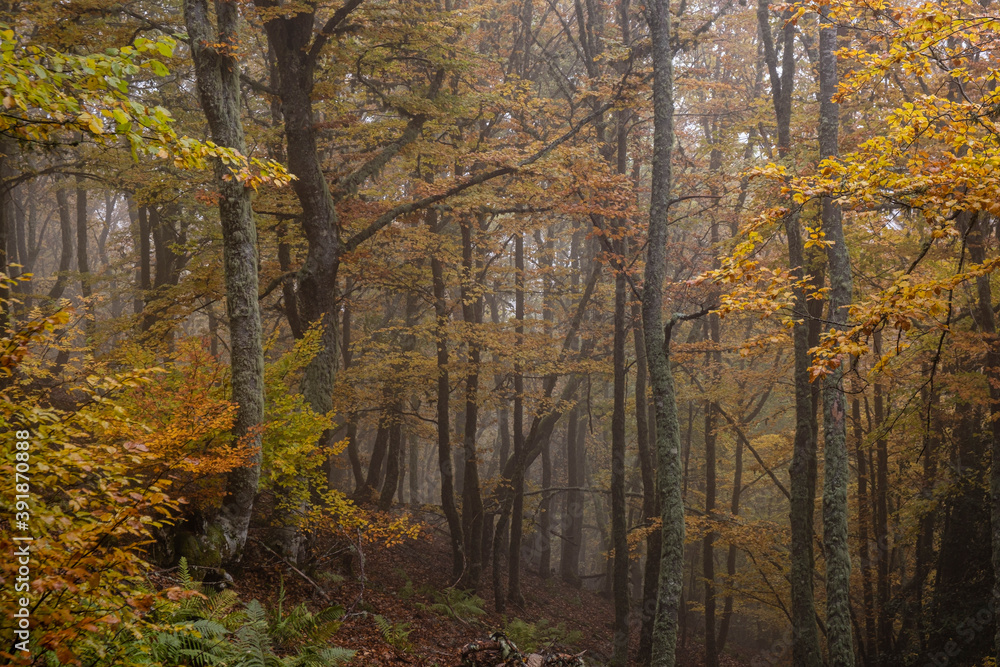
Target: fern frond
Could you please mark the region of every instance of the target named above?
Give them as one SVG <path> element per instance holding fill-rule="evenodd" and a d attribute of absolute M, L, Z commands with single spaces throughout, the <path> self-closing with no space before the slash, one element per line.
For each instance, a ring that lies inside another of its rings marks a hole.
<path fill-rule="evenodd" d="M 178 563 L 178 575 L 181 586 L 186 590 L 193 590 L 195 585 L 193 578 L 190 573 L 186 557 L 181 556 Z"/>
<path fill-rule="evenodd" d="M 296 657 L 287 663 L 287 667 L 337 667 L 350 661 L 353 657 L 355 652 L 351 650 L 337 647 L 326 647 L 322 648 L 312 647 L 307 647 Z"/>

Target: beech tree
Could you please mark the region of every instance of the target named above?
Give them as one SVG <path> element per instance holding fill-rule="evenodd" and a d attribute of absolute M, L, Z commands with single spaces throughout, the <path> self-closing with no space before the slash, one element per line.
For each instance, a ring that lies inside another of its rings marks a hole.
<path fill-rule="evenodd" d="M 205 530 L 211 548 L 219 551 L 224 562 L 239 560 L 246 539 L 260 474 L 261 446 L 259 427 L 263 417 L 264 393 L 262 332 L 258 301 L 257 236 L 251 205 L 251 190 L 236 178 L 233 168 L 220 160 L 216 164 L 216 179 L 220 194 L 219 211 L 223 237 L 227 316 L 229 320 L 233 399 L 238 409 L 232 433 L 242 447 L 254 452 L 249 465 L 233 470 L 227 477 L 226 494 L 218 514 Z M 229 2 L 217 3 L 215 25 L 211 24 L 208 5 L 205 0 L 188 0 L 184 6 L 184 16 L 188 31 L 201 104 L 216 144 L 246 155 L 246 148 L 240 110 L 239 60 L 234 56 L 239 38 L 237 5 Z M 221 532 L 221 539 L 215 539 L 215 531 Z"/>

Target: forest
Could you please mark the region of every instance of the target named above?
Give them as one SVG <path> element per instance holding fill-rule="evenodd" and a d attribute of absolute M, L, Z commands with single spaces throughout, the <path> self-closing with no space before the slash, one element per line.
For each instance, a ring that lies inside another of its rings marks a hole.
<path fill-rule="evenodd" d="M 324 665 L 764 667 L 995 667 L 1000 661 L 1000 294 L 1000 64 L 1000 18 L 990 0 L 186 0 L 0 0 L 0 629 L 0 664 L 58 667 L 308 667 Z"/>

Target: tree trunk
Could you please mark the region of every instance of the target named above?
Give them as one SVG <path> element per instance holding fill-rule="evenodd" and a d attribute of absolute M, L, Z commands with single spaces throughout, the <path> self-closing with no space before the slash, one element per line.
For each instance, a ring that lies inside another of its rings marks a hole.
<path fill-rule="evenodd" d="M 613 576 L 614 609 L 615 613 L 612 665 L 626 666 L 628 655 L 629 613 L 628 570 L 629 564 L 626 517 L 625 476 L 626 436 L 625 429 L 626 375 L 627 371 L 625 353 L 627 336 L 626 317 L 626 277 L 623 269 L 618 269 L 615 276 L 614 334 L 613 345 L 613 396 L 611 464 L 611 504 L 612 546 L 614 551 Z"/>
<path fill-rule="evenodd" d="M 738 437 L 736 447 L 730 512 L 735 517 L 739 515 L 742 488 L 743 456 L 744 445 L 743 438 Z M 719 631 L 717 650 L 721 654 L 725 647 L 733 613 L 733 595 L 730 591 L 726 596 Z M 727 576 L 728 584 L 731 590 L 735 585 L 734 578 L 737 571 L 737 560 L 738 550 L 735 544 L 730 544 L 727 555 Z"/>
<path fill-rule="evenodd" d="M 653 81 L 653 114 L 654 136 L 648 242 L 642 302 L 643 321 L 648 367 L 656 417 L 656 440 L 658 487 L 662 525 L 661 561 L 658 586 L 658 605 L 653 633 L 652 664 L 658 667 L 671 667 L 675 665 L 677 641 L 677 617 L 680 605 L 684 558 L 684 510 L 681 492 L 680 437 L 674 384 L 662 314 L 663 286 L 666 270 L 666 250 L 671 179 L 671 157 L 674 140 L 673 119 L 673 48 L 671 44 L 671 18 L 668 0 L 650 0 L 646 8 L 651 37 L 654 74 Z"/>
<path fill-rule="evenodd" d="M 575 587 L 581 587 L 580 569 L 583 541 L 583 523 L 585 508 L 584 494 L 576 489 L 584 487 L 584 464 L 586 431 L 584 427 L 580 405 L 575 405 L 569 413 L 567 426 L 565 451 L 568 484 L 571 490 L 567 492 L 563 530 L 564 536 L 560 565 L 560 576 L 563 581 Z M 583 233 L 575 232 L 572 237 L 571 248 L 572 273 L 571 282 L 574 288 L 579 285 L 583 252 Z M 570 348 L 574 349 L 580 347 L 576 339 L 569 341 Z"/>
<path fill-rule="evenodd" d="M 548 579 L 551 575 L 551 508 L 552 498 L 551 494 L 545 494 L 540 503 L 539 513 L 538 540 L 539 562 L 539 576 L 543 579 Z M 541 453 L 542 465 L 542 488 L 551 488 L 552 481 L 551 442 L 547 440 Z"/>
<path fill-rule="evenodd" d="M 462 575 L 465 568 L 462 523 L 456 506 L 450 440 L 450 394 L 448 336 L 447 332 L 449 316 L 446 301 L 442 262 L 435 254 L 431 258 L 433 290 L 435 300 L 437 365 L 438 380 L 437 385 L 437 413 L 438 459 L 441 478 L 441 490 L 442 508 L 448 521 L 452 548 L 453 563 L 452 574 L 456 579 Z M 433 232 L 437 232 L 437 211 L 427 211 L 428 225 Z"/>
<path fill-rule="evenodd" d="M 866 655 L 871 656 L 877 648 L 875 620 L 875 606 L 871 572 L 870 539 L 869 535 L 871 499 L 869 492 L 869 477 L 866 454 L 863 450 L 864 438 L 861 420 L 860 401 L 856 396 L 852 401 L 852 418 L 855 435 L 855 450 L 858 486 L 858 507 L 859 551 L 863 596 Z"/>
<path fill-rule="evenodd" d="M 539 265 L 544 269 L 543 306 L 542 320 L 546 331 L 550 330 L 553 317 L 551 290 L 551 272 L 554 248 L 551 228 L 544 243 L 539 230 L 535 236 L 537 247 L 540 252 Z M 552 539 L 552 494 L 545 494 L 540 504 L 539 534 L 540 542 L 539 575 L 544 579 L 551 577 Z M 542 456 L 542 488 L 549 488 L 552 484 L 552 449 L 551 438 L 546 438 Z"/>
<path fill-rule="evenodd" d="M 636 378 L 635 389 L 637 446 L 639 452 L 640 472 L 643 485 L 643 520 L 648 524 L 658 517 L 656 494 L 654 453 L 650 445 L 656 438 L 650 427 L 655 423 L 655 415 L 650 416 L 651 408 L 647 394 L 647 363 L 640 305 L 633 302 L 632 310 L 634 343 L 636 359 Z M 646 541 L 646 559 L 643 582 L 642 612 L 638 661 L 642 665 L 648 665 L 651 658 L 653 627 L 657 602 L 657 590 L 661 540 L 660 531 L 650 531 Z"/>
<path fill-rule="evenodd" d="M 886 429 L 887 416 L 885 407 L 884 386 L 876 380 L 873 393 L 874 423 L 877 434 L 875 445 L 876 463 L 874 491 L 875 489 L 875 532 L 876 593 L 875 606 L 877 613 L 877 647 L 872 647 L 878 657 L 877 664 L 881 666 L 888 666 L 892 659 L 893 622 L 889 607 L 890 585 L 890 563 L 888 521 L 888 459 Z M 874 332 L 874 349 L 877 359 L 883 354 L 880 329 Z"/>
<path fill-rule="evenodd" d="M 975 321 L 981 331 L 987 347 L 983 372 L 987 379 L 990 399 L 989 411 L 991 426 L 990 437 L 991 464 L 990 473 L 991 538 L 992 546 L 992 566 L 994 577 L 992 596 L 993 609 L 1000 609 L 1000 342 L 997 335 L 997 325 L 993 305 L 989 273 L 976 277 L 977 298 L 974 310 Z M 972 227 L 968 235 L 969 257 L 974 264 L 982 264 L 985 260 L 984 213 L 975 213 L 970 222 Z M 996 657 L 1000 659 L 1000 623 L 996 623 L 994 639 L 994 650 Z"/>
<path fill-rule="evenodd" d="M 823 519 L 823 538 L 826 561 L 827 614 L 826 623 L 830 667 L 854 667 L 854 656 L 850 609 L 850 555 L 849 551 L 847 493 L 849 477 L 846 437 L 846 400 L 843 385 L 844 367 L 839 366 L 824 376 L 823 384 L 824 460 Z M 834 243 L 826 249 L 830 287 L 828 320 L 836 328 L 845 328 L 852 295 L 852 279 L 851 266 L 842 225 L 842 215 L 839 205 L 830 197 L 824 197 L 822 203 L 822 226 L 827 240 Z M 839 105 L 832 100 L 838 84 L 836 52 L 837 31 L 829 17 L 829 7 L 820 7 L 819 33 L 820 125 L 819 129 L 820 159 L 838 156 Z"/>
<path fill-rule="evenodd" d="M 13 171 L 12 164 L 16 144 L 6 137 L 0 137 L 0 273 L 7 275 L 10 273 L 9 258 L 7 251 L 8 240 L 13 221 L 9 219 L 10 208 L 7 204 L 12 194 L 9 179 Z M 0 336 L 5 336 L 10 325 L 10 291 L 5 283 L 0 283 Z M 8 386 L 11 378 L 5 377 L 0 379 L 0 389 Z"/>
<path fill-rule="evenodd" d="M 380 412 L 376 434 L 372 448 L 372 452 L 366 477 L 362 486 L 354 492 L 354 496 L 358 502 L 367 503 L 372 501 L 382 483 L 385 463 L 387 452 L 392 421 L 395 417 L 387 412 Z"/>
<path fill-rule="evenodd" d="M 140 282 L 143 317 L 141 327 L 142 332 L 148 331 L 153 322 L 153 317 L 145 312 L 146 308 L 151 300 L 152 280 L 151 252 L 150 237 L 151 233 L 148 208 L 144 205 L 139 207 L 137 216 L 138 222 L 140 265 Z"/>
<path fill-rule="evenodd" d="M 89 237 L 88 232 L 88 212 L 87 191 L 84 187 L 84 178 L 78 175 L 76 179 L 76 227 L 77 241 L 76 246 L 78 271 L 80 275 L 81 294 L 86 305 L 85 307 L 87 315 L 85 328 L 88 340 L 93 338 L 95 326 L 93 305 L 90 301 L 92 293 L 88 254 Z"/>
<path fill-rule="evenodd" d="M 916 629 L 920 650 L 926 651 L 928 647 L 928 620 L 924 602 L 924 593 L 925 583 L 931 570 L 934 552 L 934 533 L 937 510 L 934 506 L 927 508 L 920 520 L 920 530 L 915 552 L 915 561 L 917 584 L 914 603 L 914 609 L 917 616 Z M 932 501 L 934 494 L 934 489 L 937 477 L 937 457 L 942 438 L 938 413 L 938 400 L 940 395 L 936 386 L 930 390 L 927 402 L 930 417 L 924 438 L 923 485 L 920 496 L 926 501 Z M 926 375 L 930 374 L 929 364 L 926 368 Z"/>
<path fill-rule="evenodd" d="M 705 647 L 706 667 L 718 667 L 718 654 L 716 627 L 715 558 L 714 550 L 715 532 L 710 530 L 705 535 L 702 546 L 702 571 L 705 587 Z M 706 469 L 705 492 L 705 514 L 710 520 L 715 512 L 717 482 L 716 477 L 716 407 L 714 402 L 710 400 L 705 402 L 704 435 Z M 719 328 L 718 315 L 712 314 L 708 320 L 709 338 L 716 347 L 718 345 L 720 332 Z M 713 352 L 709 352 L 707 356 L 710 362 L 715 361 Z M 718 227 L 713 224 L 713 231 Z"/>
<path fill-rule="evenodd" d="M 471 335 L 468 345 L 468 356 L 469 370 L 466 377 L 466 395 L 464 441 L 465 463 L 462 518 L 465 543 L 466 565 L 462 583 L 464 587 L 473 590 L 478 589 L 482 566 L 482 536 L 484 524 L 483 506 L 478 475 L 477 447 L 479 371 L 481 356 L 481 346 L 477 339 L 477 328 L 482 322 L 483 305 L 481 296 L 472 297 L 471 288 L 476 284 L 480 268 L 473 258 L 473 222 L 470 218 L 461 224 L 464 275 L 461 291 L 463 318 Z"/>
<path fill-rule="evenodd" d="M 583 529 L 584 498 L 581 491 L 570 490 L 565 495 L 566 504 L 562 530 L 564 534 L 560 563 L 560 577 L 565 583 L 578 588 L 581 584 L 579 569 Z M 579 413 L 580 409 L 577 405 L 569 412 L 566 436 L 567 483 L 571 490 L 583 487 L 582 472 L 582 458 L 579 445 L 581 428 Z"/>
<path fill-rule="evenodd" d="M 520 555 L 523 532 L 523 507 L 524 479 L 526 467 L 523 418 L 524 414 L 523 402 L 524 394 L 523 371 L 518 362 L 514 369 L 513 437 L 514 443 L 514 473 L 511 480 L 513 497 L 510 525 L 510 537 L 508 555 L 508 596 L 515 606 L 523 606 L 524 600 L 521 590 L 521 559 Z M 515 334 L 518 346 L 523 345 L 524 296 L 525 290 L 524 261 L 524 234 L 518 234 L 515 239 Z"/>
<path fill-rule="evenodd" d="M 261 438 L 258 426 L 263 419 L 264 393 L 262 333 L 258 297 L 256 231 L 251 206 L 251 190 L 240 183 L 227 165 L 216 161 L 216 184 L 220 192 L 219 208 L 222 227 L 224 263 L 230 338 L 232 397 L 238 408 L 232 434 L 239 445 L 252 452 L 247 466 L 236 468 L 227 475 L 226 494 L 217 516 L 213 517 L 208 535 L 220 535 L 222 540 L 212 546 L 220 551 L 224 564 L 239 561 L 245 543 L 260 473 Z M 207 0 L 184 0 L 184 10 L 201 104 L 216 144 L 247 154 L 240 114 L 240 67 L 237 59 L 239 11 L 235 2 L 216 2 L 216 29 L 211 28 Z"/>
<path fill-rule="evenodd" d="M 279 81 L 271 83 L 280 94 L 289 171 L 297 178 L 291 183 L 302 209 L 301 219 L 307 243 L 307 256 L 297 275 L 299 315 L 302 329 L 314 326 L 321 327 L 321 347 L 306 368 L 301 393 L 311 409 L 319 414 L 327 414 L 333 407 L 332 399 L 338 352 L 336 323 L 337 305 L 337 278 L 342 247 L 338 218 L 316 142 L 316 127 L 311 100 L 317 57 L 326 37 L 314 37 L 315 10 L 280 15 L 270 9 L 276 4 L 268 0 L 256 0 L 257 6 L 271 12 L 264 26 L 274 58 L 274 70 Z M 334 433 L 328 430 L 320 436 L 320 450 L 329 450 Z M 336 14 L 343 20 L 360 2 L 349 0 Z"/>
<path fill-rule="evenodd" d="M 380 510 L 385 511 L 390 509 L 401 478 L 402 431 L 401 416 L 397 411 L 393 424 L 390 426 L 388 455 L 386 467 L 386 476 L 379 495 L 378 506 Z"/>
<path fill-rule="evenodd" d="M 352 412 L 347 415 L 346 437 L 348 441 L 347 450 L 353 477 L 355 491 L 363 484 L 364 478 L 357 437 L 357 414 Z M 343 348 L 342 353 L 343 368 L 347 370 L 351 366 L 353 355 L 351 348 L 352 336 L 352 305 L 350 300 L 345 300 L 342 318 L 341 335 Z M 345 289 L 345 293 L 351 290 L 351 282 L 349 281 Z"/>
<path fill-rule="evenodd" d="M 795 403 L 795 429 L 792 464 L 790 468 L 791 586 L 792 653 L 794 665 L 804 667 L 822 667 L 823 663 L 816 620 L 813 581 L 814 566 L 813 531 L 816 478 L 816 446 L 813 389 L 809 380 L 809 324 L 798 321 L 793 328 Z M 795 25 L 790 21 L 791 13 L 787 10 L 784 15 L 782 60 L 780 70 L 771 34 L 769 9 L 766 0 L 759 0 L 757 10 L 758 30 L 769 74 L 777 128 L 779 158 L 787 159 L 790 149 L 791 104 L 795 70 L 794 47 Z M 784 217 L 788 248 L 789 264 L 793 277 L 799 281 L 804 275 L 804 257 L 798 210 L 794 210 Z M 797 288 L 794 293 L 792 309 L 800 313 L 807 308 L 805 289 Z"/>
<path fill-rule="evenodd" d="M 290 331 L 295 339 L 299 339 L 305 334 L 300 319 L 296 293 L 293 280 L 289 278 L 282 281 L 282 293 L 283 311 L 289 324 Z M 288 273 L 291 269 L 292 263 L 291 246 L 288 240 L 288 233 L 285 223 L 281 222 L 276 228 L 276 234 L 278 242 L 277 249 L 277 254 L 280 270 L 284 273 Z"/>
<path fill-rule="evenodd" d="M 73 254 L 73 237 L 74 229 L 67 194 L 64 188 L 56 189 L 56 195 L 60 227 L 61 246 L 58 272 L 56 276 L 56 281 L 47 295 L 49 300 L 57 300 L 63 297 L 68 281 L 68 272 L 70 271 Z M 6 266 L 6 256 L 5 254 L 4 266 Z M 5 244 L 2 249 L 6 252 Z"/>

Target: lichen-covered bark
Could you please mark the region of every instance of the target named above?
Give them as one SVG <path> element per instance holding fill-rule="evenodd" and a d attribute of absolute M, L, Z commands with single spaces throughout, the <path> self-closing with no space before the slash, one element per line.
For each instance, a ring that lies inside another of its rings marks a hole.
<path fill-rule="evenodd" d="M 652 185 L 642 309 L 648 367 L 655 413 L 658 490 L 662 523 L 662 539 L 656 615 L 653 631 L 652 664 L 657 667 L 674 667 L 677 641 L 677 618 L 681 600 L 684 554 L 684 518 L 681 485 L 682 480 L 679 427 L 676 404 L 676 396 L 662 314 L 663 285 L 665 274 L 669 200 L 671 187 L 671 157 L 674 138 L 673 121 L 671 21 L 668 0 L 649 0 L 646 9 L 651 38 L 654 70 L 653 91 L 654 140 Z"/>
<path fill-rule="evenodd" d="M 219 551 L 222 563 L 238 561 L 245 543 L 259 478 L 261 457 L 259 425 L 262 421 L 264 401 L 262 336 L 258 297 L 256 230 L 252 212 L 250 191 L 229 173 L 229 167 L 219 161 L 216 165 L 216 183 L 220 193 L 219 207 L 223 238 L 223 250 L 230 338 L 232 397 L 238 407 L 232 433 L 242 447 L 252 451 L 249 465 L 232 470 L 227 477 L 226 494 L 221 508 L 206 533 L 213 548 Z M 216 144 L 247 153 L 240 114 L 239 64 L 234 55 L 238 50 L 238 10 L 235 2 L 216 2 L 216 28 L 211 28 L 207 0 L 185 0 L 184 11 L 201 104 Z"/>
<path fill-rule="evenodd" d="M 850 556 L 849 552 L 847 490 L 849 482 L 848 456 L 846 442 L 846 399 L 843 384 L 843 369 L 842 365 L 825 376 L 823 388 L 824 439 L 823 538 L 826 563 L 827 615 L 826 621 L 829 662 L 830 667 L 854 667 L 854 657 L 850 602 Z M 842 214 L 839 206 L 829 197 L 824 197 L 822 204 L 822 224 L 827 240 L 832 242 L 827 251 L 828 274 L 830 283 L 828 319 L 834 327 L 845 327 L 852 296 L 852 272 L 842 224 Z M 838 155 L 839 106 L 831 98 L 837 88 L 836 49 L 837 29 L 828 16 L 829 8 L 825 6 L 820 10 L 819 35 L 820 123 L 819 131 L 820 159 Z"/>
<path fill-rule="evenodd" d="M 7 182 L 12 172 L 11 164 L 14 158 L 15 144 L 5 137 L 0 137 L 0 273 L 9 274 L 10 270 L 10 259 L 7 251 L 12 223 L 9 215 L 11 208 L 7 204 L 11 196 L 11 189 Z M 8 301 L 11 292 L 4 284 L 0 284 L 0 335 L 4 335 L 10 322 L 10 305 Z M 10 382 L 5 378 L 0 378 L 0 389 Z"/>

